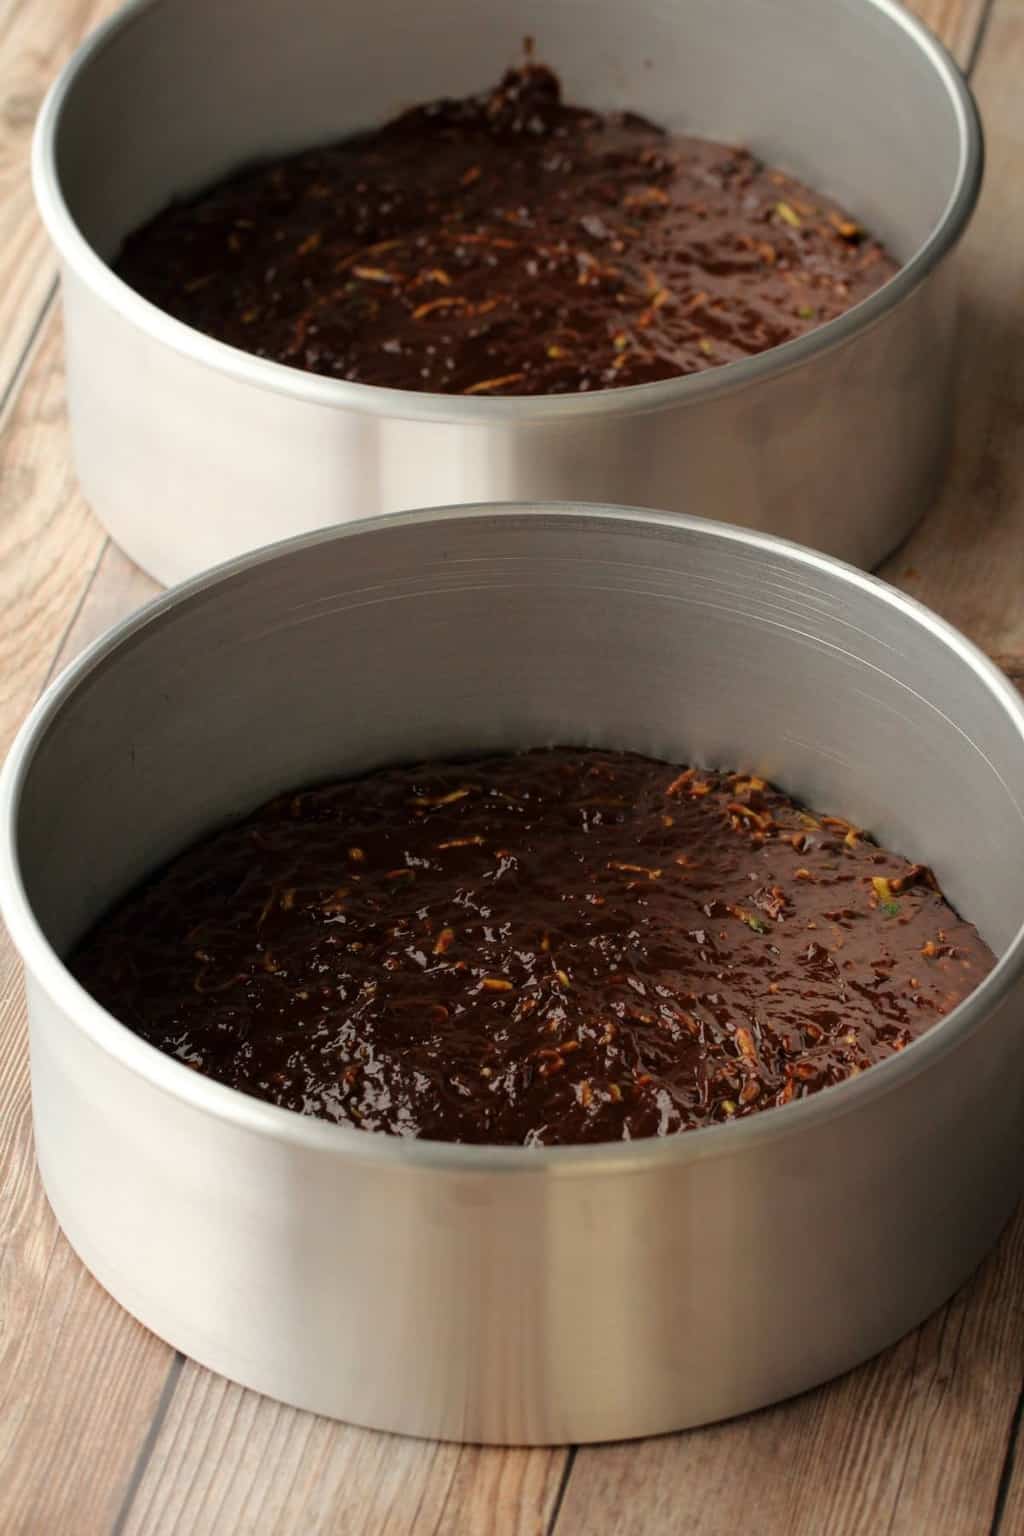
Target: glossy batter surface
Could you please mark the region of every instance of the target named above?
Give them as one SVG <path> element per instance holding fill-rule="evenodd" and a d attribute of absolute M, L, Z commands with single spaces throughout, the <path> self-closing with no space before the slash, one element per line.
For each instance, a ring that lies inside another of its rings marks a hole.
<path fill-rule="evenodd" d="M 327 376 L 389 387 L 456 394 L 533 395 L 605 389 L 692 373 L 766 350 L 815 328 L 871 294 L 898 266 L 849 213 L 741 148 L 669 134 L 635 114 L 605 114 L 563 103 L 557 77 L 529 62 L 484 95 L 423 105 L 358 138 L 242 171 L 188 202 L 173 205 L 128 238 L 116 269 L 143 296 L 198 330 L 259 356 Z"/>
<path fill-rule="evenodd" d="M 284 797 L 188 852 L 99 924 L 72 959 L 74 973 L 102 1004 L 150 1043 L 225 1084 L 292 1109 L 378 1131 L 452 1141 L 541 1145 L 664 1135 L 778 1106 L 859 1072 L 904 1047 L 974 989 L 995 962 L 984 942 L 945 902 L 928 870 L 880 849 L 842 818 L 813 815 L 756 778 L 681 769 L 633 755 L 559 749 L 457 764 L 401 768 Z"/>

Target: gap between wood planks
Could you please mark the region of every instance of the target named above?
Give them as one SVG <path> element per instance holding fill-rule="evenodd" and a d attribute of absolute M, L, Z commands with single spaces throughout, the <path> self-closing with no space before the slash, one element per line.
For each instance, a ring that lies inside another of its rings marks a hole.
<path fill-rule="evenodd" d="M 983 8 L 975 26 L 974 33 L 965 57 L 958 58 L 966 76 L 971 79 L 985 43 L 990 19 L 997 0 L 984 0 Z"/>
<path fill-rule="evenodd" d="M 55 275 L 44 298 L 36 319 L 27 333 L 20 353 L 14 356 L 10 375 L 0 391 L 0 424 L 4 421 L 9 410 L 15 404 L 45 323 L 57 297 L 59 284 Z"/>

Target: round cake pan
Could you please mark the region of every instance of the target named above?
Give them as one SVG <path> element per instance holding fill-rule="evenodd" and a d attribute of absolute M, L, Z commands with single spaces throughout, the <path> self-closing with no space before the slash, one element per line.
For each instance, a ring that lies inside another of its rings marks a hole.
<path fill-rule="evenodd" d="M 47 1194 L 71 1243 L 105 1287 L 151 1329 L 205 1365 L 284 1401 L 371 1426 L 429 1436 L 498 1443 L 600 1441 L 670 1430 L 750 1410 L 840 1373 L 896 1339 L 952 1294 L 997 1237 L 1021 1189 L 1024 1060 L 1018 1046 L 1024 949 L 1024 708 L 1006 680 L 965 640 L 908 598 L 821 555 L 700 519 L 613 509 L 526 506 L 404 514 L 304 537 L 193 580 L 105 637 L 52 686 L 20 734 L 0 784 L 0 901 L 28 975 L 36 1146 Z M 80 989 L 60 959 L 112 902 L 191 840 L 286 788 L 401 761 L 558 743 L 629 748 L 669 759 L 752 770 L 873 830 L 887 845 L 932 865 L 951 901 L 981 929 L 1000 961 L 973 995 L 905 1051 L 841 1086 L 750 1118 L 669 1138 L 576 1148 L 471 1147 L 387 1137 L 301 1117 L 208 1080 L 134 1036 Z"/>
<path fill-rule="evenodd" d="M 38 205 L 62 259 L 68 384 L 75 462 L 84 491 L 116 540 L 150 574 L 169 582 L 286 534 L 415 506 L 487 499 L 586 498 L 708 513 L 803 541 L 867 567 L 902 540 L 937 488 L 948 437 L 954 312 L 948 257 L 969 219 L 981 180 L 982 138 L 970 91 L 942 47 L 894 0 L 697 0 L 667 7 L 662 0 L 435 0 L 351 0 L 344 5 L 242 0 L 137 0 L 91 37 L 53 87 L 41 115 L 34 150 Z M 160 312 L 119 281 L 110 268 L 125 235 L 176 197 L 192 193 L 241 163 L 363 130 L 414 102 L 485 89 L 519 53 L 524 32 L 562 74 L 569 98 L 607 108 L 631 106 L 671 128 L 743 142 L 854 210 L 906 265 L 891 283 L 843 317 L 775 351 L 694 376 L 626 389 L 546 398 L 468 398 L 391 390 L 315 377 L 226 347 Z"/>

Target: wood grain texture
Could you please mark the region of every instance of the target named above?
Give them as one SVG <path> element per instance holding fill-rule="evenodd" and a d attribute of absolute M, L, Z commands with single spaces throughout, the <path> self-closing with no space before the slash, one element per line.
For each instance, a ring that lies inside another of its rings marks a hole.
<path fill-rule="evenodd" d="M 0 8 L 0 399 L 6 391 L 31 336 L 40 311 L 56 280 L 57 262 L 34 208 L 29 167 L 29 153 L 34 122 L 47 88 L 85 33 L 115 8 L 115 0 L 7 0 Z"/>
<path fill-rule="evenodd" d="M 907 8 L 927 24 L 946 46 L 962 68 L 966 68 L 971 60 L 977 38 L 989 5 L 989 0 L 911 0 Z"/>
<path fill-rule="evenodd" d="M 477 1531 L 492 1536 L 545 1536 L 557 1495 L 567 1451 L 494 1451 L 392 1437 L 337 1424 L 264 1399 L 187 1362 L 123 1530 L 125 1536 L 218 1536 L 219 1532 L 242 1531 L 258 1536 L 292 1532 L 310 1536 L 359 1532 L 359 1536 L 460 1536 Z"/>
<path fill-rule="evenodd" d="M 5 750 L 47 676 L 66 629 L 91 576 L 104 542 L 103 534 L 77 491 L 68 455 L 64 407 L 59 316 L 52 310 L 43 328 L 18 400 L 0 429 L 0 752 Z"/>
<path fill-rule="evenodd" d="M 97 638 L 164 590 L 155 581 L 137 567 L 108 539 L 104 543 L 92 578 L 54 660 L 51 671 L 54 675 Z"/>
<path fill-rule="evenodd" d="M 0 938 L 0 1531 L 16 1533 L 108 1532 L 114 1522 L 158 1403 L 172 1353 L 119 1309 L 84 1270 L 58 1231 L 35 1171 L 31 1129 L 26 1033 L 20 969 L 5 933 Z M 39 339 L 15 407 L 8 412 L 0 441 L 0 746 L 4 750 L 42 686 L 63 641 L 86 642 L 90 626 L 106 623 L 111 607 L 81 607 L 105 540 L 75 488 L 67 456 L 58 316 L 51 312 Z M 134 602 L 138 585 L 129 581 L 126 595 Z"/>
<path fill-rule="evenodd" d="M 1021 72 L 1024 67 L 1024 7 L 1016 0 L 996 0 L 973 81 L 983 113 L 987 139 L 987 173 L 978 211 L 963 244 L 960 365 L 952 458 L 944 492 L 937 506 L 880 574 L 939 611 L 1011 667 L 1024 661 L 1024 431 L 1024 374 L 1019 363 L 1024 353 L 1024 268 L 1020 255 L 1024 238 L 1024 115 L 1021 111 Z"/>
<path fill-rule="evenodd" d="M 1024 1536 L 1024 1437 L 1022 1433 L 1024 1424 L 1024 1385 L 1018 1402 L 1017 1412 L 1008 1437 L 1006 1459 L 1004 1467 L 1004 1482 L 990 1536 Z"/>

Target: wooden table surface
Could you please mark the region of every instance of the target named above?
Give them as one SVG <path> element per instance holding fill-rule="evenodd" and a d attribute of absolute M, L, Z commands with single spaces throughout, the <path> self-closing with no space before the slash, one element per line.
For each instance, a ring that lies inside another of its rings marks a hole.
<path fill-rule="evenodd" d="M 6 936 L 0 936 L 0 1534 L 253 1532 L 521 1536 L 723 1536 L 742 1530 L 761 1536 L 1007 1536 L 1024 1531 L 1024 1450 L 1018 1447 L 1024 1383 L 1024 1216 L 1019 1215 L 993 1255 L 946 1307 L 894 1348 L 832 1385 L 748 1418 L 677 1436 L 607 1447 L 495 1450 L 417 1442 L 362 1431 L 277 1405 L 199 1368 L 142 1329 L 101 1290 L 71 1252 L 48 1209 L 34 1168 L 24 1007 L 19 966 Z M 55 261 L 32 209 L 28 170 L 31 127 L 43 91 L 76 42 L 110 7 L 109 0 L 0 0 L 0 751 L 56 668 L 156 590 L 108 541 L 77 490 L 68 459 Z M 917 8 L 971 74 L 987 126 L 988 170 L 981 206 L 962 251 L 963 330 L 953 462 L 942 498 L 883 574 L 957 623 L 1021 681 L 1024 664 L 1024 0 L 918 0 Z"/>

